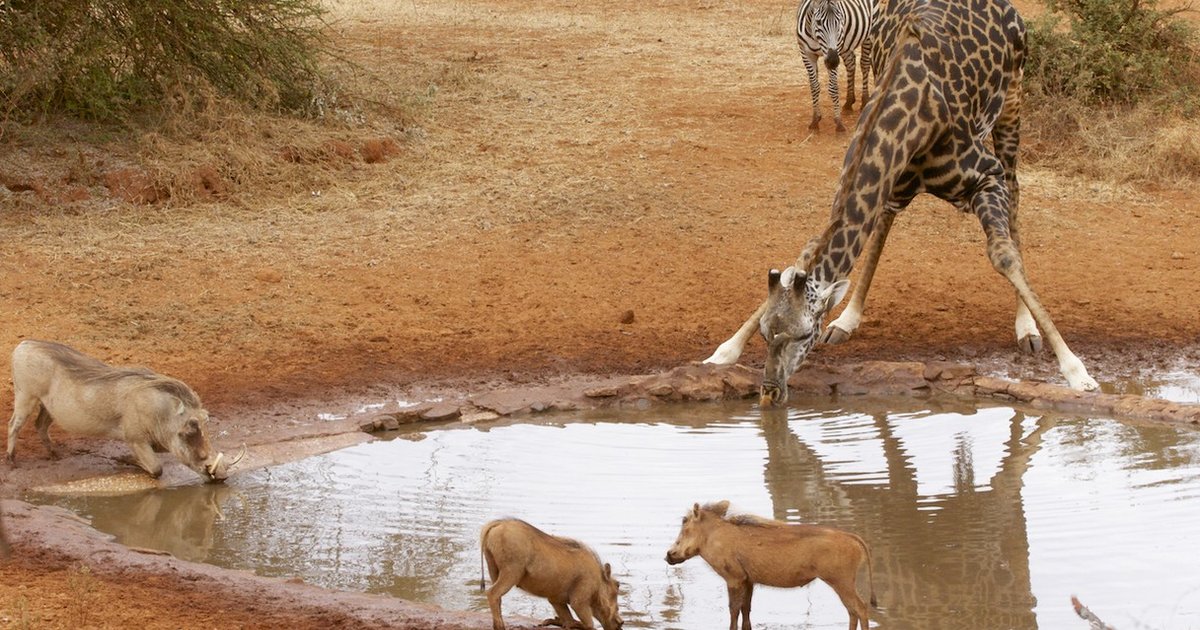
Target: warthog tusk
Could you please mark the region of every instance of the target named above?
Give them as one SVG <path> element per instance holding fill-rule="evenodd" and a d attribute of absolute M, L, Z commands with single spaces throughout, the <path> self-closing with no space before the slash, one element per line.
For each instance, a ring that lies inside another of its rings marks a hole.
<path fill-rule="evenodd" d="M 207 467 L 210 474 L 214 473 L 217 470 L 220 463 L 224 456 L 224 452 L 219 452 L 212 464 Z"/>
<path fill-rule="evenodd" d="M 228 466 L 229 469 L 235 466 L 241 461 L 244 456 L 246 452 L 246 446 L 247 445 L 243 444 L 240 452 L 237 456 Z"/>

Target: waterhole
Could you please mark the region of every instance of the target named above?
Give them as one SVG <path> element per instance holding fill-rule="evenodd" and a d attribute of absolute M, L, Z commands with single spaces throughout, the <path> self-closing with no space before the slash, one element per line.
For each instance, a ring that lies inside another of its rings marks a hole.
<path fill-rule="evenodd" d="M 228 483 L 163 490 L 118 497 L 44 497 L 40 500 L 70 507 L 127 545 L 163 549 L 183 558 L 338 588 L 389 594 L 455 609 L 486 610 L 477 538 L 481 524 L 501 516 L 521 517 L 552 533 L 578 538 L 594 547 L 622 583 L 620 604 L 627 627 L 698 630 L 728 624 L 725 584 L 699 557 L 672 568 L 663 559 L 692 503 L 730 499 L 733 509 L 795 522 L 817 522 L 856 531 L 871 544 L 879 608 L 872 621 L 888 628 L 1083 628 L 1070 607 L 1071 594 L 1119 628 L 1200 628 L 1200 432 L 1186 428 L 1029 413 L 1003 407 L 917 408 L 915 400 L 796 401 L 788 411 L 766 416 L 750 404 L 715 404 L 547 416 L 414 433 L 235 477 Z M 752 618 L 756 628 L 845 628 L 848 615 L 830 588 L 816 581 L 805 589 L 756 588 Z M 505 612 L 542 619 L 553 614 L 547 602 L 515 591 L 504 599 Z M 867 596 L 867 572 L 861 572 L 858 590 Z"/>

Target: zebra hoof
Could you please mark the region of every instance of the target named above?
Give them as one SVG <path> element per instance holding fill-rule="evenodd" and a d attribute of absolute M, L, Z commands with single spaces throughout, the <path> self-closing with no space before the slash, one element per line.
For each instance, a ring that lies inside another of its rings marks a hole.
<path fill-rule="evenodd" d="M 836 132 L 841 133 L 842 133 L 846 132 L 846 128 L 842 122 L 841 121 L 837 121 L 836 126 Z"/>
<path fill-rule="evenodd" d="M 1025 354 L 1035 354 L 1041 351 L 1043 344 L 1041 335 L 1031 334 L 1018 339 L 1018 346 L 1021 352 Z"/>
<path fill-rule="evenodd" d="M 842 343 L 846 341 L 851 337 L 851 333 L 843 330 L 835 325 L 829 325 L 822 334 L 821 342 L 826 344 L 833 345 Z"/>

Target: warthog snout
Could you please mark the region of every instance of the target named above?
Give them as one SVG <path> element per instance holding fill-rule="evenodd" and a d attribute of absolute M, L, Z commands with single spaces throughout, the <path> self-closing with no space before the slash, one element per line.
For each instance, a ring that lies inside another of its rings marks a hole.
<path fill-rule="evenodd" d="M 671 551 L 668 551 L 665 558 L 666 562 L 670 565 L 675 565 L 684 562 L 686 558 L 679 557 L 674 555 Z"/>
<path fill-rule="evenodd" d="M 210 483 L 217 483 L 222 482 L 229 477 L 229 471 L 241 461 L 245 454 L 246 448 L 243 443 L 240 453 L 233 460 L 226 461 L 224 452 L 219 452 L 211 461 L 204 464 L 204 470 Z"/>

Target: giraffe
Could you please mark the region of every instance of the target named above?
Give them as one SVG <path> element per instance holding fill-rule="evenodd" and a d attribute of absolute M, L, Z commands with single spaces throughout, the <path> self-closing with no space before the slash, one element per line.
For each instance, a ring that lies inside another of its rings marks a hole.
<path fill-rule="evenodd" d="M 1099 387 L 1077 356 L 1072 353 L 1027 281 L 1020 251 L 1016 220 L 1019 190 L 1016 175 L 1025 38 L 1024 23 L 1008 0 L 891 0 L 873 33 L 872 64 L 877 77 L 875 91 L 863 109 L 845 157 L 827 228 L 808 242 L 793 267 L 768 274 L 768 297 L 745 324 L 704 362 L 720 364 L 735 363 L 756 326 L 769 345 L 760 400 L 765 405 L 783 404 L 787 397 L 787 382 L 819 338 L 832 344 L 848 339 L 858 325 L 869 286 L 894 217 L 920 193 L 927 192 L 977 216 L 987 239 L 987 255 L 994 269 L 1012 284 L 1018 299 L 1016 330 L 1020 350 L 1031 352 L 1042 347 L 1041 330 L 1057 358 L 1061 372 L 1073 389 L 1093 390 Z M 848 277 L 863 248 L 867 249 L 861 279 L 843 314 L 822 335 L 822 321 L 849 291 Z"/>

